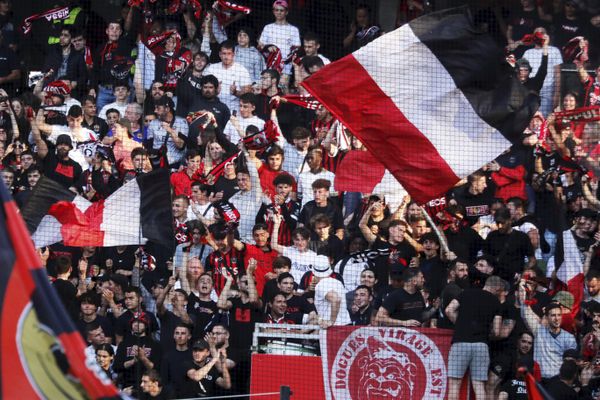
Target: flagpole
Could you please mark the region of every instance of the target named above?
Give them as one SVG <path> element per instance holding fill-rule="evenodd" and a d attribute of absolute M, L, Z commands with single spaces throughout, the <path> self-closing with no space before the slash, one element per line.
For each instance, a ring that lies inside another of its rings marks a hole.
<path fill-rule="evenodd" d="M 445 237 L 440 231 L 436 224 L 433 221 L 430 216 L 424 209 L 422 206 L 419 206 L 427 221 L 431 226 L 439 240 L 441 248 L 443 253 L 447 254 L 449 252 L 449 248 Z"/>

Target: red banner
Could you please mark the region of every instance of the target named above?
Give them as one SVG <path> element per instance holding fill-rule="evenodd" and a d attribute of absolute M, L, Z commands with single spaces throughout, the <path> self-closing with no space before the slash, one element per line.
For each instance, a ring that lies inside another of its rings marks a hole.
<path fill-rule="evenodd" d="M 325 397 L 329 400 L 364 400 L 390 398 L 401 399 L 445 399 L 447 391 L 447 359 L 451 344 L 452 331 L 440 329 L 421 328 L 417 329 L 378 327 L 334 327 L 322 332 L 320 341 L 325 391 Z"/>

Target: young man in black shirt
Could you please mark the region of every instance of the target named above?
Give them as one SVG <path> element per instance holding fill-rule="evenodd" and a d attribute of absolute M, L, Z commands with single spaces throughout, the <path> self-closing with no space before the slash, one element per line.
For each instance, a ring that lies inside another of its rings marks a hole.
<path fill-rule="evenodd" d="M 485 384 L 488 378 L 488 370 L 490 361 L 489 354 L 489 344 L 490 332 L 492 337 L 499 337 L 502 323 L 501 309 L 498 294 L 505 290 L 507 282 L 496 276 L 488 278 L 483 289 L 466 289 L 455 299 L 449 304 L 445 311 L 447 316 L 455 325 L 455 329 L 449 356 L 448 374 L 449 380 L 449 398 L 454 399 L 458 398 L 461 381 L 469 367 L 473 386 L 477 399 L 484 399 L 486 395 Z"/>
<path fill-rule="evenodd" d="M 354 291 L 354 297 L 349 309 L 352 325 L 359 325 L 364 326 L 371 325 L 371 321 L 374 315 L 375 311 L 373 307 L 373 296 L 372 288 L 364 285 L 359 285 Z"/>
<path fill-rule="evenodd" d="M 209 345 L 205 340 L 199 339 L 193 344 L 192 349 L 193 361 L 185 363 L 186 375 L 186 379 L 181 394 L 185 398 L 192 398 L 213 396 L 218 386 L 224 389 L 231 389 L 231 380 L 226 361 L 227 357 L 226 353 L 224 349 L 219 350 L 219 357 L 209 358 L 210 354 Z M 222 373 L 218 372 L 216 365 L 219 362 Z"/>
<path fill-rule="evenodd" d="M 531 267 L 536 264 L 535 251 L 528 236 L 524 233 L 513 229 L 511 223 L 511 217 L 508 209 L 503 208 L 496 211 L 495 219 L 498 229 L 490 233 L 487 238 L 484 245 L 484 254 L 492 257 L 496 267 L 496 272 L 498 276 L 512 283 L 515 279 L 515 275 L 523 272 L 523 268 L 525 264 L 525 258 L 527 258 L 527 265 Z"/>
<path fill-rule="evenodd" d="M 406 268 L 402 274 L 403 287 L 396 290 L 386 297 L 378 311 L 375 319 L 378 325 L 385 326 L 393 326 L 416 327 L 422 326 L 424 319 L 425 303 L 422 295 L 420 291 L 424 284 L 424 278 L 422 272 L 417 268 Z"/>
<path fill-rule="evenodd" d="M 178 397 L 179 397 L 186 375 L 185 364 L 192 360 L 192 351 L 189 345 L 191 338 L 191 330 L 190 326 L 184 323 L 179 323 L 175 328 L 172 337 L 175 344 L 175 348 L 166 353 L 162 359 L 160 369 L 162 381 L 167 389 Z"/>

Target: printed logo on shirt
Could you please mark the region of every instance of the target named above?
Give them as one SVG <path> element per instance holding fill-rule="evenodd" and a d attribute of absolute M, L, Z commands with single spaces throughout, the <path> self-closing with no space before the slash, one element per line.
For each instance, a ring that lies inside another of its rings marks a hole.
<path fill-rule="evenodd" d="M 480 205 L 476 206 L 470 206 L 466 207 L 466 215 L 469 217 L 475 217 L 482 216 L 490 214 L 489 207 L 488 205 Z"/>
<path fill-rule="evenodd" d="M 74 167 L 71 165 L 67 165 L 60 163 L 58 163 L 55 169 L 56 173 L 64 176 L 69 178 L 73 178 L 74 176 Z"/>
<path fill-rule="evenodd" d="M 249 309 L 243 309 L 237 308 L 235 314 L 235 320 L 239 322 L 244 322 L 249 323 L 251 320 L 251 314 Z"/>

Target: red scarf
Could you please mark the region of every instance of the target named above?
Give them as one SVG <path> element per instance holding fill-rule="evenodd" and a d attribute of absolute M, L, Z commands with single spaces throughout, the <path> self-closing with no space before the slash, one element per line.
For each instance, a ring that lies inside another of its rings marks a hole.
<path fill-rule="evenodd" d="M 44 18 L 48 21 L 62 20 L 66 19 L 69 15 L 69 7 L 59 7 L 48 10 L 42 13 L 35 14 L 28 17 L 24 20 L 22 27 L 23 33 L 26 35 L 31 31 L 32 27 L 32 22 L 39 19 Z"/>
<path fill-rule="evenodd" d="M 219 24 L 223 27 L 232 19 L 235 13 L 243 13 L 247 15 L 251 13 L 251 9 L 228 1 L 222 0 L 217 0 L 212 7 Z"/>
<path fill-rule="evenodd" d="M 276 125 L 271 120 L 267 120 L 264 126 L 264 129 L 254 134 L 245 137 L 242 141 L 247 149 L 254 150 L 259 150 L 264 148 L 270 145 L 276 141 L 279 136 L 279 132 Z"/>
<path fill-rule="evenodd" d="M 576 123 L 584 123 L 596 121 L 600 121 L 600 106 L 589 106 L 587 107 L 582 107 L 572 110 L 559 112 L 555 113 L 556 119 L 556 123 L 559 128 L 568 124 L 572 126 Z"/>
<path fill-rule="evenodd" d="M 282 96 L 282 98 L 287 100 L 287 102 L 300 106 L 307 109 L 315 110 L 319 108 L 320 104 L 314 97 L 309 95 L 304 95 L 292 94 L 288 95 Z M 279 102 L 274 98 L 270 100 L 270 106 L 275 109 L 279 107 Z"/>
<path fill-rule="evenodd" d="M 214 167 L 213 168 L 208 174 L 213 176 L 215 181 L 224 174 L 224 168 L 226 164 L 236 162 L 238 158 L 241 154 L 241 151 L 239 151 Z M 207 183 L 206 177 L 204 177 L 200 179 L 201 184 L 202 183 Z"/>
<path fill-rule="evenodd" d="M 532 34 L 527 34 L 523 36 L 524 37 L 519 40 L 522 44 L 527 46 L 536 45 L 542 46 L 544 42 L 544 34 L 540 32 L 536 32 Z"/>

